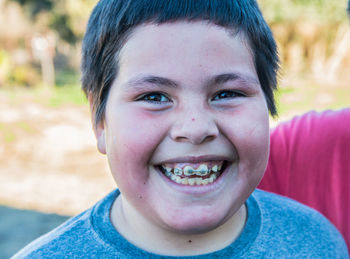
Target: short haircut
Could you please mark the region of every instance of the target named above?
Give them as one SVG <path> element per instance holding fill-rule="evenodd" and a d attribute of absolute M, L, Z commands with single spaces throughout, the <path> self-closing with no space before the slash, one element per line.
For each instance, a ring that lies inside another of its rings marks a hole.
<path fill-rule="evenodd" d="M 92 11 L 84 38 L 82 50 L 82 87 L 85 93 L 92 95 L 93 113 L 95 125 L 104 120 L 104 114 L 109 90 L 118 73 L 118 57 L 121 49 L 135 27 L 147 23 L 160 24 L 179 21 L 205 21 L 225 28 L 235 33 L 241 33 L 245 36 L 253 55 L 254 63 L 261 86 L 265 96 L 270 114 L 274 116 L 277 112 L 274 99 L 274 91 L 277 87 L 277 74 L 279 63 L 276 44 L 271 31 L 264 19 L 255 0 L 100 0 Z"/>

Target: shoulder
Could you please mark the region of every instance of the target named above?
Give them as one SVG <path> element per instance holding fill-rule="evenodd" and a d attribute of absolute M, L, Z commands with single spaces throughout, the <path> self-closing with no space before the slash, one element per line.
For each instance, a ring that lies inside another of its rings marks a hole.
<path fill-rule="evenodd" d="M 280 123 L 277 127 L 271 130 L 270 155 L 266 173 L 259 187 L 268 190 L 289 196 L 292 195 L 298 200 L 308 204 L 318 204 L 319 197 L 324 196 L 317 192 L 322 182 L 322 188 L 330 188 L 329 181 L 334 182 L 335 177 L 337 182 L 344 186 L 347 179 L 350 163 L 348 156 L 350 149 L 350 128 L 347 122 L 350 121 L 350 107 L 342 110 L 317 112 L 313 111 L 296 117 L 289 121 Z M 313 183 L 316 181 L 320 184 L 317 186 Z M 317 202 L 310 202 L 310 196 L 312 200 L 316 200 Z M 329 197 L 333 196 L 332 192 Z"/>
<path fill-rule="evenodd" d="M 342 237 L 336 228 L 322 215 L 313 209 L 299 203 L 291 199 L 267 192 L 256 190 L 253 195 L 257 202 L 261 210 L 262 218 L 261 230 L 259 239 L 266 245 L 272 247 L 278 245 L 278 248 L 271 252 L 281 253 L 288 252 L 285 254 L 305 255 L 324 256 L 328 258 L 347 256 L 347 248 Z"/>
<path fill-rule="evenodd" d="M 277 217 L 279 215 L 284 217 L 280 220 L 286 220 L 284 216 L 298 216 L 298 218 L 292 218 L 288 220 L 292 222 L 299 221 L 303 223 L 304 219 L 309 220 L 313 218 L 317 219 L 317 221 L 309 222 L 312 224 L 317 223 L 315 222 L 321 221 L 324 223 L 328 224 L 328 220 L 319 213 L 313 209 L 302 204 L 292 199 L 272 193 L 260 190 L 256 190 L 253 194 L 254 197 L 258 203 L 262 213 L 265 219 Z"/>
<path fill-rule="evenodd" d="M 303 136 L 315 138 L 320 138 L 320 135 L 325 135 L 337 137 L 344 137 L 344 134 L 350 138 L 350 130 L 346 122 L 350 120 L 350 108 L 346 108 L 339 110 L 328 110 L 320 112 L 312 111 L 299 116 L 297 116 L 288 121 L 281 123 L 277 126 L 271 131 L 271 136 L 272 140 L 275 138 L 287 137 L 290 138 L 302 138 Z M 316 130 L 318 134 L 314 134 Z"/>
<path fill-rule="evenodd" d="M 94 217 L 98 217 L 97 212 L 101 207 L 104 204 L 112 203 L 113 195 L 115 193 L 111 193 L 91 208 L 72 218 L 62 224 L 48 233 L 38 238 L 14 255 L 13 258 L 46 258 L 69 257 L 77 257 L 77 255 L 83 256 L 82 251 L 87 254 L 91 254 L 91 251 L 105 250 L 105 245 L 103 241 L 96 232 L 96 228 L 94 220 Z M 108 217 L 109 213 L 108 212 L 104 212 Z"/>
<path fill-rule="evenodd" d="M 265 221 L 264 224 L 268 224 L 272 227 L 278 224 L 283 224 L 284 228 L 287 232 L 289 227 L 291 231 L 304 229 L 320 231 L 323 230 L 327 232 L 329 231 L 338 233 L 333 225 L 321 214 L 315 210 L 289 198 L 275 194 L 259 190 L 256 190 L 253 195 L 257 202 L 260 208 L 263 217 Z M 318 226 L 315 228 L 313 227 Z"/>

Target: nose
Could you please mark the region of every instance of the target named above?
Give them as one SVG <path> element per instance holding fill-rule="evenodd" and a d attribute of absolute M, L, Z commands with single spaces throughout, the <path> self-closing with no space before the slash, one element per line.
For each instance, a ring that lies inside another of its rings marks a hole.
<path fill-rule="evenodd" d="M 170 135 L 173 140 L 177 142 L 188 142 L 192 144 L 198 145 L 206 142 L 214 140 L 219 134 L 219 130 L 215 121 L 212 115 L 207 112 L 203 109 L 197 109 L 195 110 L 191 109 L 190 111 L 188 110 L 182 113 L 181 112 L 176 116 L 175 121 L 171 129 Z"/>

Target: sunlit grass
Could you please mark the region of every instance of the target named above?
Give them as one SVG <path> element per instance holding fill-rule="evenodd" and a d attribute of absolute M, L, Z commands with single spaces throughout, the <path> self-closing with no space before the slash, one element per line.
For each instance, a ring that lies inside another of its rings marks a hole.
<path fill-rule="evenodd" d="M 21 103 L 32 102 L 46 106 L 58 108 L 64 105 L 76 105 L 81 106 L 87 104 L 87 100 L 84 94 L 79 85 L 66 85 L 64 86 L 58 86 L 51 88 L 39 87 L 33 88 L 19 87 L 15 87 L 0 89 L 0 94 L 4 95 L 14 104 L 20 105 Z"/>
<path fill-rule="evenodd" d="M 350 90 L 348 86 L 335 86 L 337 85 L 329 86 L 325 86 L 313 84 L 306 84 L 303 86 L 293 87 L 295 86 L 280 87 L 279 91 L 276 94 L 276 99 L 278 110 L 280 116 L 287 116 L 304 113 L 310 110 L 322 111 L 323 110 L 332 109 L 334 110 L 344 108 L 350 106 Z"/>
<path fill-rule="evenodd" d="M 48 104 L 52 107 L 59 107 L 62 105 L 68 104 L 79 105 L 83 105 L 87 104 L 87 100 L 85 95 L 79 86 L 73 85 L 71 86 L 55 87 L 52 92 L 52 94 L 49 100 Z"/>
<path fill-rule="evenodd" d="M 22 130 L 27 133 L 33 133 L 37 132 L 35 130 L 29 122 L 25 121 L 21 121 L 17 122 L 17 124 L 18 128 Z"/>
<path fill-rule="evenodd" d="M 11 129 L 8 125 L 0 123 L 0 137 L 1 135 L 4 141 L 4 142 L 8 144 L 13 142 L 15 141 L 17 137 L 16 135 Z"/>

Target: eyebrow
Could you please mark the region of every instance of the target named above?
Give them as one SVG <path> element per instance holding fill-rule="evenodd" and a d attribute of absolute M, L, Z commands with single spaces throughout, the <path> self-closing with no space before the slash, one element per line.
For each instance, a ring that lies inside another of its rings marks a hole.
<path fill-rule="evenodd" d="M 149 84 L 154 85 L 164 86 L 170 88 L 176 88 L 180 85 L 178 83 L 172 80 L 167 78 L 150 75 L 148 76 L 141 77 L 129 80 L 126 85 L 129 87 L 135 87 L 141 85 Z"/>
<path fill-rule="evenodd" d="M 259 82 L 256 78 L 246 75 L 239 73 L 224 73 L 215 76 L 208 80 L 206 84 L 208 88 L 224 84 L 230 81 L 237 81 L 245 85 L 255 85 L 260 86 Z M 126 83 L 126 86 L 132 88 L 138 88 L 143 85 L 149 85 L 147 84 L 154 85 L 163 86 L 169 88 L 178 88 L 180 84 L 175 81 L 167 78 L 156 76 L 150 75 L 146 75 L 148 76 L 139 77 L 132 79 Z"/>
<path fill-rule="evenodd" d="M 253 77 L 239 73 L 225 73 L 216 76 L 209 80 L 208 85 L 209 87 L 215 85 L 221 85 L 226 83 L 230 81 L 237 81 L 245 85 L 255 85 L 259 86 L 260 84 L 258 80 L 254 77 Z"/>

